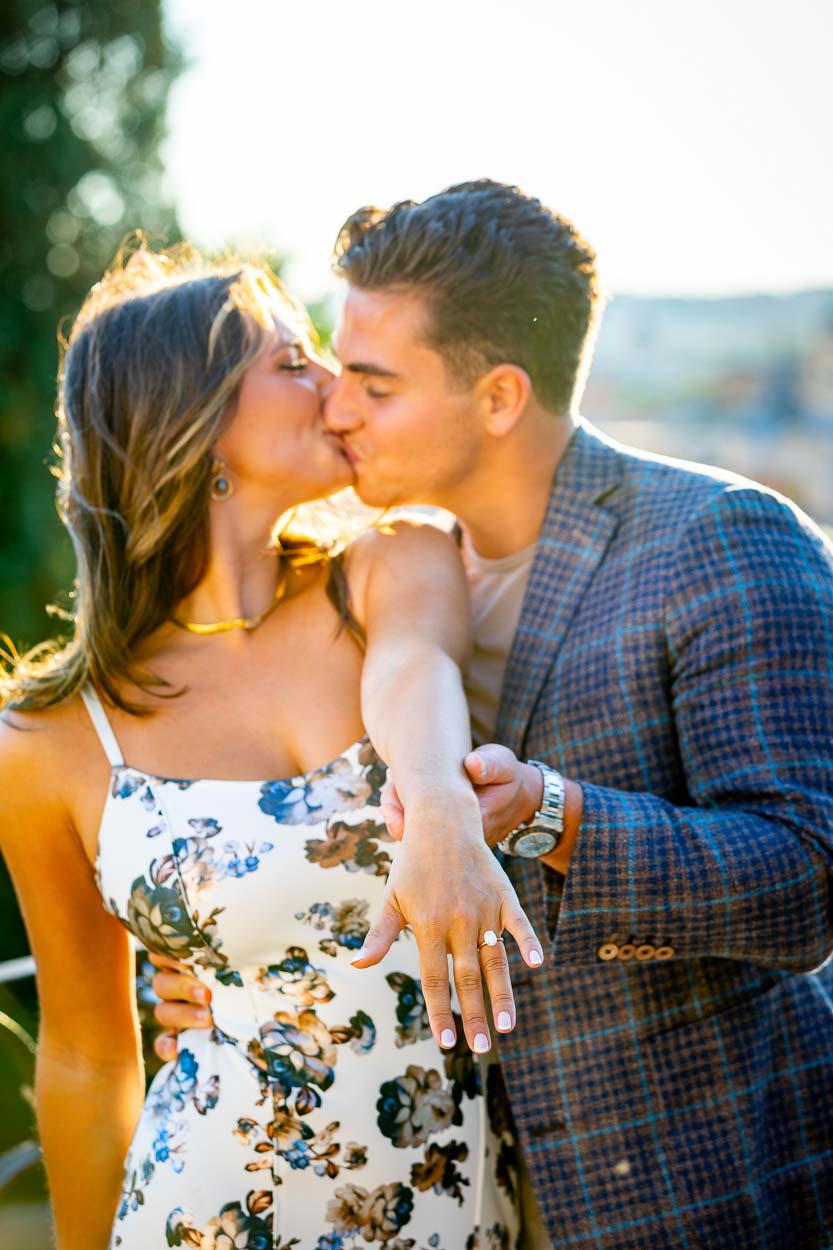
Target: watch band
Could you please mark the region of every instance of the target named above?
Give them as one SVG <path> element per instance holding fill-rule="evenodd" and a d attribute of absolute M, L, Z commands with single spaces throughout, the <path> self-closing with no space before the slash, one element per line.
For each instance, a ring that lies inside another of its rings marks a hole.
<path fill-rule="evenodd" d="M 506 854 L 530 858 L 537 858 L 554 850 L 560 842 L 564 827 L 565 795 L 565 784 L 563 776 L 556 770 L 539 760 L 529 760 L 530 764 L 535 766 L 541 771 L 543 780 L 543 795 L 540 807 L 529 820 L 521 823 L 498 844 L 498 848 Z"/>

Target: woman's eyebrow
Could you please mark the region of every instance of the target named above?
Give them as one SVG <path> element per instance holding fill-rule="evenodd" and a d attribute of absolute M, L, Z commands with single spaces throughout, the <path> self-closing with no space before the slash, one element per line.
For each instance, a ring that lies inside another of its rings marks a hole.
<path fill-rule="evenodd" d="M 306 349 L 304 343 L 299 338 L 286 338 L 280 340 L 274 344 L 271 350 L 271 355 L 273 356 L 286 349 L 293 349 L 300 352 L 305 353 Z"/>

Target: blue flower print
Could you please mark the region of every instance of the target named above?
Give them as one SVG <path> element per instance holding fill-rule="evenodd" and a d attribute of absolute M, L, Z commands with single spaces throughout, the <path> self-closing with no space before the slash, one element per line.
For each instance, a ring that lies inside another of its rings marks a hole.
<path fill-rule="evenodd" d="M 332 1233 L 321 1235 L 316 1245 L 315 1250 L 343 1250 L 344 1244 L 344 1239 L 341 1233 L 332 1232 Z"/>
<path fill-rule="evenodd" d="M 177 889 L 160 884 L 151 887 L 143 877 L 139 877 L 133 883 L 127 909 L 127 923 L 129 928 L 146 948 L 180 959 L 205 945 L 203 938 L 194 925 L 181 895 Z"/>
<path fill-rule="evenodd" d="M 335 996 L 327 981 L 323 970 L 315 968 L 310 962 L 306 950 L 300 947 L 293 946 L 286 949 L 285 957 L 280 962 L 259 970 L 255 979 L 262 988 L 276 990 L 300 1006 L 310 1006 L 316 1003 L 327 1003 Z"/>
<path fill-rule="evenodd" d="M 355 772 L 347 758 L 341 757 L 325 768 L 296 779 L 268 782 L 261 787 L 260 809 L 267 815 L 272 816 L 279 825 L 312 825 L 324 823 L 337 812 L 341 813 L 367 805 L 371 795 L 371 787 L 361 772 Z"/>
<path fill-rule="evenodd" d="M 387 984 L 397 993 L 396 1018 L 397 1022 L 395 1046 L 400 1047 L 423 1040 L 431 1036 L 431 1030 L 426 1006 L 420 983 L 408 974 L 400 972 L 393 972 L 386 975 Z"/>
<path fill-rule="evenodd" d="M 113 778 L 111 793 L 113 797 L 119 799 L 129 799 L 141 786 L 146 785 L 146 776 L 122 768 L 115 771 Z"/>
<path fill-rule="evenodd" d="M 368 1053 L 373 1049 L 376 1039 L 376 1028 L 373 1021 L 363 1010 L 359 1010 L 350 1020 L 349 1024 L 352 1035 L 350 1042 L 350 1048 L 357 1053 Z"/>
<path fill-rule="evenodd" d="M 308 1144 L 303 1141 L 297 1141 L 288 1149 L 281 1152 L 285 1160 L 289 1163 L 291 1168 L 295 1170 L 305 1170 L 311 1163 Z"/>

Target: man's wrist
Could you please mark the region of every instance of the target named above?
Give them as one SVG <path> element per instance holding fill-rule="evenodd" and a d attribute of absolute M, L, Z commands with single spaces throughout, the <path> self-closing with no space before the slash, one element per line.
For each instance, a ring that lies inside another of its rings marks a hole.
<path fill-rule="evenodd" d="M 544 780 L 542 770 L 535 764 L 525 763 L 524 768 L 524 789 L 527 803 L 526 814 L 521 821 L 530 820 L 540 809 L 542 805 L 544 792 Z"/>
<path fill-rule="evenodd" d="M 558 845 L 553 851 L 540 857 L 539 862 L 560 873 L 566 875 L 572 853 L 575 847 L 583 813 L 583 790 L 580 784 L 565 778 L 564 829 Z"/>

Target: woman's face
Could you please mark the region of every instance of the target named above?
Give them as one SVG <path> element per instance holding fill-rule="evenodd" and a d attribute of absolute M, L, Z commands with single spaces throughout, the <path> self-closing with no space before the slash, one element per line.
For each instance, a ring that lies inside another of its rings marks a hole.
<path fill-rule="evenodd" d="M 277 321 L 266 346 L 242 378 L 234 417 L 216 444 L 216 452 L 224 462 L 235 489 L 263 497 L 274 495 L 279 509 L 326 495 L 353 483 L 353 472 L 339 439 L 325 428 L 322 415 L 323 398 L 335 375 L 316 357 L 306 335 L 286 318 Z"/>

